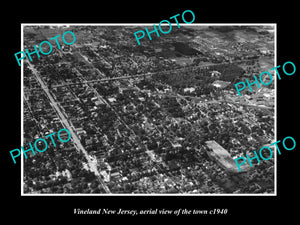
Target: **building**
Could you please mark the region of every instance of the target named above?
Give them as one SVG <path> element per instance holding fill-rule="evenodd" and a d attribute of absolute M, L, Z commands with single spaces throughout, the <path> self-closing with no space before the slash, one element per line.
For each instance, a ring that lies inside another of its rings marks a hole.
<path fill-rule="evenodd" d="M 217 80 L 213 82 L 212 85 L 218 88 L 221 88 L 222 89 L 228 86 L 231 82 L 224 81 L 220 80 Z"/>

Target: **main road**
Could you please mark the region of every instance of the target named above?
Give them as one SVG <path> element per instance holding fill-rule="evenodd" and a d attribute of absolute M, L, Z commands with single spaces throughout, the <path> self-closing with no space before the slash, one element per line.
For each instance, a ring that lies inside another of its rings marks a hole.
<path fill-rule="evenodd" d="M 72 139 L 76 149 L 82 152 L 87 160 L 90 168 L 94 173 L 96 176 L 102 187 L 105 191 L 106 193 L 110 193 L 110 191 L 102 179 L 100 174 L 97 168 L 97 165 L 95 161 L 92 161 L 89 155 L 81 143 L 78 136 L 77 135 L 73 128 L 74 126 L 69 121 L 61 110 L 58 104 L 54 99 L 50 93 L 48 88 L 40 77 L 38 72 L 30 62 L 28 60 L 29 67 L 33 73 L 36 79 L 40 84 L 45 93 L 48 97 L 50 101 L 52 106 L 55 110 L 64 126 L 70 131 Z"/>

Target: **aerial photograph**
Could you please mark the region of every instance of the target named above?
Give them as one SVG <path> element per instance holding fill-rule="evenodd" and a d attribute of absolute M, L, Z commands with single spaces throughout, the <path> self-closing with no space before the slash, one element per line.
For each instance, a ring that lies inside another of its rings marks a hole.
<path fill-rule="evenodd" d="M 71 135 L 70 141 L 63 143 L 54 135 L 55 145 L 48 137 L 48 146 L 45 152 L 27 153 L 28 158 L 22 158 L 22 194 L 27 195 L 176 195 L 273 195 L 276 191 L 276 159 L 246 162 L 239 172 L 235 159 L 248 155 L 254 157 L 253 152 L 275 141 L 275 99 L 276 95 L 275 82 L 265 86 L 252 85 L 252 91 L 247 87 L 238 95 L 235 84 L 247 80 L 251 82 L 263 72 L 275 67 L 275 55 L 276 25 L 272 24 L 182 24 L 179 30 L 176 25 L 168 34 L 151 33 L 152 41 L 146 36 L 137 43 L 134 33 L 139 30 L 153 30 L 153 24 L 22 24 L 23 51 L 34 52 L 34 47 L 45 41 L 52 43 L 52 50 L 45 42 L 42 46 L 42 51 L 50 54 L 32 54 L 22 60 L 22 125 L 23 145 L 25 149 L 29 149 L 29 143 L 65 128 L 69 130 Z M 61 38 L 67 30 L 75 34 L 77 40 L 69 33 L 64 36 L 65 40 Z M 61 35 L 56 39 L 52 38 Z"/>

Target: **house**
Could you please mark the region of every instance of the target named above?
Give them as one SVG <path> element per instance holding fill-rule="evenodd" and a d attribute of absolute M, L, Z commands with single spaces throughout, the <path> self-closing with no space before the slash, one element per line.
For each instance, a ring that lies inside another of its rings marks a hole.
<path fill-rule="evenodd" d="M 210 71 L 212 77 L 217 77 L 218 79 L 221 75 L 222 74 L 218 71 Z"/>
<path fill-rule="evenodd" d="M 218 88 L 221 88 L 222 89 L 228 86 L 231 82 L 228 82 L 220 80 L 217 80 L 213 82 L 212 85 Z"/>
<path fill-rule="evenodd" d="M 188 92 L 191 93 L 195 91 L 195 88 L 191 87 L 192 88 L 184 88 L 184 93 Z"/>

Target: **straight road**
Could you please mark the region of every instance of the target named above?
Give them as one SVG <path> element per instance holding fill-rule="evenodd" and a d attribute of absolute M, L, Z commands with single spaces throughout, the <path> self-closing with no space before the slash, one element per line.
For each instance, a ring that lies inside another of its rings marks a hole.
<path fill-rule="evenodd" d="M 52 106 L 55 110 L 64 126 L 70 131 L 73 142 L 77 150 L 81 151 L 84 155 L 88 162 L 89 168 L 90 166 L 91 171 L 93 171 L 97 177 L 98 180 L 102 186 L 106 193 L 110 193 L 110 191 L 108 187 L 107 187 L 102 179 L 100 174 L 97 168 L 97 165 L 95 161 L 92 161 L 90 157 L 81 143 L 78 136 L 77 135 L 73 128 L 74 126 L 69 121 L 61 110 L 57 103 L 54 99 L 50 93 L 48 88 L 42 80 L 39 75 L 37 71 L 34 67 L 29 61 L 29 67 L 32 71 L 35 77 L 48 97 L 50 101 Z"/>
<path fill-rule="evenodd" d="M 133 78 L 137 78 L 142 77 L 151 76 L 158 73 L 170 73 L 183 70 L 197 68 L 205 68 L 211 66 L 225 64 L 229 64 L 227 63 L 208 63 L 205 65 L 189 66 L 175 69 L 158 71 L 156 72 L 148 72 L 143 74 L 133 75 L 124 76 L 108 78 L 104 78 L 95 80 L 87 80 L 83 82 L 67 83 L 68 84 L 53 85 L 52 88 L 79 84 L 86 83 L 92 83 L 112 81 L 117 80 Z M 248 60 L 241 60 L 239 61 L 234 62 L 236 63 L 240 63 L 246 61 L 250 61 Z M 101 72 L 98 69 L 99 73 Z M 95 68 L 93 65 L 92 66 Z"/>

